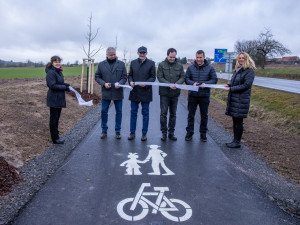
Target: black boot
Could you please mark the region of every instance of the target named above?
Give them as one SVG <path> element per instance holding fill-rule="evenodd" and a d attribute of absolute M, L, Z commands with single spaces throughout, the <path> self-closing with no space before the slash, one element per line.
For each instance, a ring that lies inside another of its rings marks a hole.
<path fill-rule="evenodd" d="M 169 133 L 168 138 L 171 140 L 176 141 L 177 139 L 177 138 L 173 133 Z"/>
<path fill-rule="evenodd" d="M 226 143 L 226 146 L 229 148 L 240 148 L 241 146 L 241 142 L 240 142 L 243 130 L 243 128 L 239 129 L 235 124 L 233 127 L 234 134 L 234 138 L 232 142 L 230 143 Z"/>
<path fill-rule="evenodd" d="M 240 148 L 241 146 L 241 145 L 240 141 L 234 140 L 230 143 L 226 143 L 226 146 L 229 148 Z"/>

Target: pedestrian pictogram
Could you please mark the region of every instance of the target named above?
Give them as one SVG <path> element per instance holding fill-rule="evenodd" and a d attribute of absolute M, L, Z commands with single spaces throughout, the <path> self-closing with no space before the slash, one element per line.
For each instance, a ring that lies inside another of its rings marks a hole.
<path fill-rule="evenodd" d="M 126 174 L 124 175 L 141 175 L 142 173 L 140 170 L 141 166 L 138 164 L 144 164 L 150 161 L 151 161 L 151 164 L 153 172 L 149 172 L 148 174 L 151 175 L 175 175 L 166 165 L 164 161 L 167 155 L 168 154 L 158 148 L 161 146 L 155 145 L 149 145 L 150 149 L 148 155 L 145 160 L 141 161 L 142 160 L 138 160 L 139 157 L 137 153 L 129 153 L 128 158 L 130 158 L 119 165 L 122 166 L 126 166 Z M 166 172 L 162 174 L 161 174 L 160 167 Z"/>

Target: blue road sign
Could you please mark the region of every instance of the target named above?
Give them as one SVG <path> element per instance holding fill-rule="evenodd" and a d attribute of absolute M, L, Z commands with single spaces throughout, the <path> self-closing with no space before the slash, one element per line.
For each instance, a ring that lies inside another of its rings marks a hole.
<path fill-rule="evenodd" d="M 224 53 L 227 52 L 227 49 L 215 49 L 214 62 L 217 63 L 226 63 L 226 59 L 223 58 Z"/>

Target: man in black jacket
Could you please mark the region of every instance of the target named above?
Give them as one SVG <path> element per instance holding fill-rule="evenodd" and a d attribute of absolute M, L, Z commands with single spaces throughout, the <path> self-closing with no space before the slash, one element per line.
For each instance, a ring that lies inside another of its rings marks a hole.
<path fill-rule="evenodd" d="M 201 141 L 206 142 L 207 140 L 206 134 L 207 130 L 208 114 L 208 108 L 210 100 L 210 89 L 208 88 L 199 87 L 198 92 L 193 91 L 189 91 L 188 100 L 188 124 L 186 128 L 187 133 L 186 134 L 185 141 L 190 141 L 194 133 L 194 120 L 196 109 L 199 104 L 200 109 L 201 119 L 200 130 L 199 128 L 200 133 L 200 137 Z M 191 85 L 197 86 L 205 84 L 216 84 L 218 79 L 216 73 L 214 69 L 205 58 L 205 54 L 203 50 L 196 51 L 196 59 L 194 63 L 187 68 L 186 75 L 186 84 Z"/>
<path fill-rule="evenodd" d="M 139 105 L 141 102 L 142 109 L 143 121 L 142 136 L 141 140 L 146 142 L 147 138 L 146 134 L 148 130 L 149 118 L 149 105 L 152 100 L 152 86 L 140 85 L 135 86 L 135 82 L 154 82 L 156 78 L 155 63 L 147 58 L 146 59 L 147 53 L 147 47 L 141 46 L 138 50 L 137 55 L 138 53 L 139 58 L 131 62 L 129 75 L 128 78 L 128 82 L 134 89 L 130 92 L 129 99 L 131 102 L 131 107 L 130 130 L 130 134 L 127 140 L 133 140 L 135 137 L 136 126 L 137 116 Z"/>
<path fill-rule="evenodd" d="M 107 59 L 101 62 L 98 66 L 98 68 L 95 74 L 95 79 L 98 84 L 102 86 L 101 118 L 101 126 L 102 130 L 101 139 L 105 139 L 107 135 L 108 125 L 107 127 L 109 105 L 111 101 L 115 101 L 114 102 L 116 113 L 115 125 L 116 139 L 121 139 L 120 130 L 121 130 L 122 114 L 123 90 L 123 88 L 118 86 L 118 84 L 125 84 L 127 79 L 127 73 L 126 68 L 124 62 L 117 60 L 116 55 L 116 50 L 112 47 L 108 47 L 106 53 Z"/>

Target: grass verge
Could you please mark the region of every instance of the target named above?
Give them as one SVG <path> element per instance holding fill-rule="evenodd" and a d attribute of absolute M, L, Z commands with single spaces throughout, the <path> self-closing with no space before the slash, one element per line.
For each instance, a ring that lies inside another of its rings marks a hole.
<path fill-rule="evenodd" d="M 255 120 L 268 124 L 288 132 L 292 134 L 300 135 L 300 95 L 270 89 L 254 86 L 252 87 L 251 102 L 249 116 Z M 212 98 L 226 105 L 228 92 L 220 89 L 212 89 Z M 225 84 L 227 80 L 219 79 L 218 84 Z"/>
<path fill-rule="evenodd" d="M 273 68 L 257 69 L 256 72 L 256 76 L 267 77 L 284 79 L 297 80 L 299 81 L 300 79 L 300 67 L 296 67 L 294 68 Z"/>

